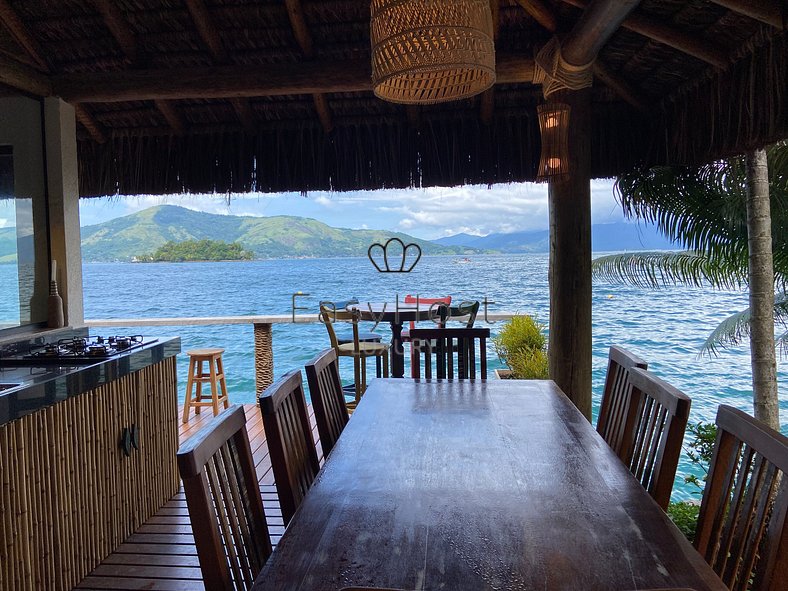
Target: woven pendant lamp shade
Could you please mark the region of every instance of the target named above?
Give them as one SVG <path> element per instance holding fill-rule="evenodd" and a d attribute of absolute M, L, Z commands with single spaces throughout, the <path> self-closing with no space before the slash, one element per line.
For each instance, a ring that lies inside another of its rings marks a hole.
<path fill-rule="evenodd" d="M 545 182 L 558 179 L 568 174 L 570 170 L 568 136 L 570 109 L 569 105 L 561 103 L 547 103 L 539 105 L 537 109 L 541 138 L 541 152 L 536 181 Z"/>
<path fill-rule="evenodd" d="M 495 83 L 495 62 L 492 19 L 488 0 L 371 0 L 372 81 L 374 94 L 385 101 L 407 104 L 430 104 L 463 99 L 485 91 Z"/>

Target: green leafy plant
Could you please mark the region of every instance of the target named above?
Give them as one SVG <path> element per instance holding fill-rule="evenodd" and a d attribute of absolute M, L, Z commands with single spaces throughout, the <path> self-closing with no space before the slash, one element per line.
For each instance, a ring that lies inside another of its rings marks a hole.
<path fill-rule="evenodd" d="M 698 489 L 695 494 L 701 495 L 707 479 L 709 467 L 713 454 L 717 432 L 716 424 L 700 422 L 688 425 L 688 430 L 692 437 L 686 450 L 691 463 L 701 469 L 703 475 L 700 479 L 694 473 L 685 477 L 685 482 L 694 485 Z M 694 540 L 700 506 L 697 501 L 681 501 L 669 503 L 667 514 L 680 530 L 690 541 Z"/>
<path fill-rule="evenodd" d="M 544 379 L 548 378 L 547 339 L 545 333 L 546 327 L 535 318 L 529 315 L 516 315 L 509 320 L 492 340 L 496 352 L 502 363 L 512 370 L 512 378 L 521 379 Z"/>

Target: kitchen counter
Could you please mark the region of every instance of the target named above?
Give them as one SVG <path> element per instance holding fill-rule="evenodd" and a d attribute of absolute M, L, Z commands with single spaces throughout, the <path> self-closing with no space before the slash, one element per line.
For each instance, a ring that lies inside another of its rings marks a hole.
<path fill-rule="evenodd" d="M 0 426 L 71 397 L 76 396 L 177 355 L 181 351 L 180 337 L 160 337 L 156 341 L 111 358 L 98 360 L 94 363 L 65 366 L 43 364 L 39 366 L 15 367 L 0 367 Z M 17 384 L 14 388 L 5 388 L 8 384 Z"/>
<path fill-rule="evenodd" d="M 25 591 L 70 591 L 179 490 L 176 455 L 179 444 L 176 357 L 181 347 L 179 337 L 159 338 L 133 348 L 118 350 L 80 364 L 30 357 L 43 346 L 88 336 L 85 328 L 40 335 L 29 334 L 15 341 L 0 343 L 0 384 L 17 384 L 0 392 L 0 480 L 3 484 L 2 508 L 9 519 L 0 520 L 0 547 L 4 558 L 0 562 L 0 587 Z"/>

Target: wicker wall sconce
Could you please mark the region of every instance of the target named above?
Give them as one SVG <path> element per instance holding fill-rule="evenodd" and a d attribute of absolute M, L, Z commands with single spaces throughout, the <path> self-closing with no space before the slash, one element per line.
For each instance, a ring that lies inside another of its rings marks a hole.
<path fill-rule="evenodd" d="M 372 81 L 374 94 L 385 101 L 406 104 L 431 104 L 468 98 L 489 89 L 495 83 L 495 60 L 492 19 L 488 0 L 371 0 Z"/>
<path fill-rule="evenodd" d="M 569 173 L 568 135 L 570 108 L 566 103 L 547 103 L 539 105 L 537 109 L 541 138 L 541 154 L 537 174 L 537 182 L 544 182 L 557 179 Z"/>

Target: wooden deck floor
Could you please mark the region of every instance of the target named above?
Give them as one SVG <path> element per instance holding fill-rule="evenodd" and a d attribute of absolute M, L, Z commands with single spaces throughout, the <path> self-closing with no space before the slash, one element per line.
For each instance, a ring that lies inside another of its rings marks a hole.
<path fill-rule="evenodd" d="M 190 520 L 183 493 L 179 492 L 76 587 L 81 590 L 116 590 L 203 591 L 204 587 L 191 529 Z M 247 426 L 273 545 L 277 543 L 284 530 L 279 504 L 276 494 L 270 460 L 260 412 L 255 405 L 244 405 L 247 418 Z M 206 425 L 214 417 L 205 409 L 201 415 L 194 415 L 188 424 L 180 424 L 180 439 L 182 443 Z M 310 405 L 310 419 L 312 423 L 314 440 L 319 441 L 313 413 Z M 318 454 L 322 464 L 322 451 L 317 443 Z"/>

